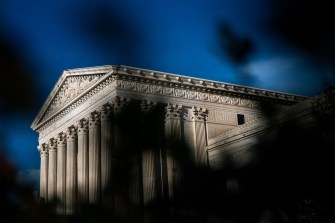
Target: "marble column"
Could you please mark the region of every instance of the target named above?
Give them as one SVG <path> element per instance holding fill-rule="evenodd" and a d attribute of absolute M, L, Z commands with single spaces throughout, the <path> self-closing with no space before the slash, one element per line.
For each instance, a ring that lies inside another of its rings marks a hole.
<path fill-rule="evenodd" d="M 57 211 L 58 214 L 65 215 L 66 213 L 65 205 L 66 199 L 66 133 L 62 132 L 58 134 L 57 145 L 57 196 L 58 200 Z"/>
<path fill-rule="evenodd" d="M 196 149 L 196 160 L 197 164 L 202 165 L 207 165 L 207 154 L 205 148 L 207 144 L 207 129 L 206 125 L 208 114 L 208 110 L 205 108 L 196 107 L 192 107 L 192 111 L 194 116 L 195 125 L 195 129 Z"/>
<path fill-rule="evenodd" d="M 113 168 L 115 168 L 115 172 L 113 169 L 114 176 L 113 177 L 112 187 L 114 187 L 114 211 L 116 215 L 122 215 L 126 213 L 128 206 L 129 192 L 127 187 L 128 183 L 126 182 L 128 173 L 124 173 L 120 174 L 120 169 L 124 169 L 125 162 L 124 157 L 121 157 L 122 149 L 124 146 L 125 141 L 123 141 L 128 139 L 122 129 L 124 129 L 123 122 L 125 118 L 125 109 L 129 101 L 127 98 L 117 97 L 113 101 L 113 117 L 114 141 L 113 164 Z"/>
<path fill-rule="evenodd" d="M 76 213 L 77 199 L 77 133 L 77 129 L 73 126 L 72 126 L 68 128 L 67 135 L 67 140 L 66 161 L 66 213 L 67 215 L 71 215 Z"/>
<path fill-rule="evenodd" d="M 41 159 L 40 168 L 40 196 L 41 202 L 46 203 L 48 199 L 47 197 L 48 193 L 48 153 L 48 144 L 44 143 L 43 144 L 39 146 L 39 150 Z"/>
<path fill-rule="evenodd" d="M 51 138 L 49 144 L 49 157 L 48 184 L 48 202 L 52 201 L 50 202 L 56 201 L 57 197 L 57 139 L 53 138 Z"/>
<path fill-rule="evenodd" d="M 182 105 L 172 104 L 169 103 L 165 109 L 166 114 L 165 115 L 165 120 L 166 154 L 167 177 L 168 183 L 168 193 L 170 198 L 172 198 L 180 177 L 180 169 L 177 160 L 179 159 L 174 155 L 178 154 L 176 150 L 182 146 L 181 139 L 181 119 Z"/>
<path fill-rule="evenodd" d="M 112 155 L 114 148 L 114 133 L 112 123 L 112 105 L 108 103 L 102 107 L 101 114 L 101 186 L 103 194 L 102 199 L 102 203 L 103 207 L 110 210 L 113 206 L 113 195 L 112 190 L 113 190 L 111 182 L 112 180 Z"/>
<path fill-rule="evenodd" d="M 197 164 L 197 155 L 196 142 L 195 125 L 193 111 L 192 109 L 186 109 L 186 111 L 183 117 L 183 123 L 184 129 L 183 134 L 185 145 L 189 151 L 190 153 L 191 162 L 195 164 L 196 162 Z"/>
<path fill-rule="evenodd" d="M 79 206 L 84 206 L 88 204 L 89 196 L 89 150 L 88 129 L 88 121 L 87 119 L 83 119 L 78 122 L 78 132 L 77 130 L 78 138 L 78 144 L 77 165 L 78 173 L 77 171 L 78 181 L 77 183 L 78 187 L 78 202 Z"/>
<path fill-rule="evenodd" d="M 90 114 L 89 121 L 89 203 L 91 204 L 100 205 L 101 199 L 101 150 L 100 127 L 100 112 L 96 111 Z"/>
<path fill-rule="evenodd" d="M 141 167 L 142 173 L 142 177 L 143 197 L 143 201 L 144 205 L 156 199 L 159 189 L 156 183 L 158 179 L 155 179 L 158 177 L 157 170 L 157 153 L 159 152 L 157 142 L 155 144 L 156 138 L 152 139 L 148 138 L 148 136 L 156 137 L 158 136 L 157 132 L 151 132 L 157 130 L 150 123 L 157 125 L 159 123 L 152 123 L 156 121 L 151 119 L 155 118 L 152 112 L 157 103 L 150 101 L 145 100 L 141 102 L 141 112 L 142 116 L 141 119 L 142 123 L 141 124 L 142 136 L 146 141 L 150 141 L 143 145 L 149 148 L 142 148 L 142 152 L 141 156 L 139 160 Z"/>

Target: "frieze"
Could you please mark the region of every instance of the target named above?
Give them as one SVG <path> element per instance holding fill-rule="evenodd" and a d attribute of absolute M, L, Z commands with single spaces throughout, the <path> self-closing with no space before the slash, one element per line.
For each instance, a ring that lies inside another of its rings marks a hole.
<path fill-rule="evenodd" d="M 155 94 L 160 94 L 169 96 L 173 96 L 187 99 L 204 101 L 223 104 L 239 106 L 256 108 L 259 104 L 257 101 L 241 98 L 229 96 L 224 96 L 219 94 L 203 92 L 195 91 L 195 90 L 175 88 L 171 87 L 167 87 L 154 84 L 140 83 L 133 82 L 121 80 L 117 80 L 116 85 L 117 89 L 124 90 L 128 90 L 141 92 L 145 92 Z"/>
<path fill-rule="evenodd" d="M 187 91 L 188 98 L 191 99 L 196 99 L 197 97 L 197 92 L 193 91 Z"/>
<path fill-rule="evenodd" d="M 149 87 L 151 93 L 157 94 L 161 93 L 162 89 L 162 87 L 160 86 L 154 85 L 150 85 L 150 89 Z"/>
<path fill-rule="evenodd" d="M 163 87 L 162 93 L 165 95 L 173 95 L 173 88 Z"/>
<path fill-rule="evenodd" d="M 208 102 L 218 103 L 237 106 L 250 107 L 255 108 L 260 104 L 256 101 L 247 99 L 221 95 L 212 93 L 200 92 L 195 90 L 174 88 L 172 87 L 165 87 L 160 85 L 144 83 L 140 83 L 128 81 L 121 80 L 114 80 L 115 76 L 113 78 L 111 77 L 95 88 L 80 98 L 56 116 L 49 121 L 51 123 L 68 113 L 79 105 L 86 101 L 89 105 L 93 104 L 102 97 L 106 95 L 111 92 L 115 88 L 121 90 L 127 90 L 131 91 L 144 92 L 154 94 L 158 94 L 177 97 L 194 100 L 198 100 Z M 51 132 L 58 127 L 57 126 L 52 127 L 45 131 L 41 132 L 41 138 L 42 138 Z M 39 130 L 41 131 L 48 127 L 47 122 L 44 127 Z"/>
<path fill-rule="evenodd" d="M 211 95 L 210 96 L 210 101 L 213 102 L 218 102 L 220 100 L 220 96 L 218 95 L 213 95 L 215 94 Z"/>
<path fill-rule="evenodd" d="M 198 95 L 199 95 L 199 99 L 202 101 L 207 101 L 209 97 L 209 95 L 210 94 L 206 93 L 199 92 Z"/>
<path fill-rule="evenodd" d="M 146 84 L 140 83 L 137 85 L 139 91 L 142 92 L 147 92 L 149 87 L 148 86 L 150 85 Z"/>
<path fill-rule="evenodd" d="M 124 81 L 123 84 L 124 89 L 127 90 L 134 90 L 135 88 L 135 83 L 133 82 Z"/>
<path fill-rule="evenodd" d="M 175 95 L 178 97 L 184 97 L 185 99 L 186 95 L 186 91 L 184 90 L 179 89 L 175 89 Z"/>

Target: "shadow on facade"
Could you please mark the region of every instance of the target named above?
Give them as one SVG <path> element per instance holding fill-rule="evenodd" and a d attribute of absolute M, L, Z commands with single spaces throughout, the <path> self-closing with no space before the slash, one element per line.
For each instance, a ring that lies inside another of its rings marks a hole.
<path fill-rule="evenodd" d="M 166 116 L 165 106 L 158 104 L 144 104 L 137 101 L 129 101 L 110 123 L 118 133 L 113 139 L 114 146 L 110 148 L 110 158 L 113 162 L 110 168 L 110 180 L 94 204 L 79 202 L 78 215 L 69 216 L 55 215 L 52 211 L 56 202 L 41 207 L 44 219 L 50 219 L 56 222 L 157 222 L 332 222 L 334 208 L 332 202 L 334 198 L 332 175 L 334 151 L 334 131 L 332 127 L 334 122 L 334 91 L 330 89 L 314 101 L 315 107 L 313 118 L 307 121 L 293 120 L 278 126 L 275 118 L 278 114 L 269 108 L 266 118 L 269 123 L 275 123 L 272 129 L 257 137 L 257 144 L 250 148 L 255 155 L 253 160 L 243 167 L 236 168 L 234 161 L 228 157 L 224 160 L 220 168 L 214 169 L 197 161 L 192 150 L 186 145 L 183 134 L 177 131 L 167 133 L 164 126 L 168 124 L 162 117 Z"/>
<path fill-rule="evenodd" d="M 137 102 L 130 102 L 127 109 L 121 112 L 117 119 L 120 135 L 115 138 L 117 146 L 109 151 L 113 159 L 110 176 L 111 180 L 99 199 L 98 204 L 92 205 L 81 203 L 77 206 L 80 215 L 68 216 L 55 215 L 53 211 L 56 207 L 57 202 L 50 202 L 46 205 L 36 204 L 30 187 L 15 183 L 15 169 L 4 157 L 0 155 L 0 201 L 2 213 L 13 222 L 148 222 L 334 222 L 334 184 L 332 180 L 334 165 L 334 94 L 332 90 L 327 90 L 325 96 L 320 98 L 316 107 L 314 120 L 306 123 L 292 122 L 275 128 L 266 135 L 258 138 L 258 144 L 254 146 L 257 159 L 242 168 L 235 168 L 229 157 L 225 160 L 222 168 L 214 170 L 203 164 L 197 164 L 190 149 L 186 145 L 182 135 L 174 133 L 166 137 L 163 120 L 165 110 L 159 103 L 153 110 L 145 112 Z M 262 109 L 268 122 L 275 122 L 276 109 L 264 102 Z M 146 177 L 148 185 L 144 185 L 142 180 Z M 109 198 L 114 202 L 106 202 L 105 198 Z M 173 183 L 169 185 L 169 176 Z"/>

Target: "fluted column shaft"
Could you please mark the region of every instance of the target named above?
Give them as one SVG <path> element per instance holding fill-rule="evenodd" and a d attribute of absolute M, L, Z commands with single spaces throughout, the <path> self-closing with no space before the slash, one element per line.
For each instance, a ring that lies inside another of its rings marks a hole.
<path fill-rule="evenodd" d="M 195 124 L 195 128 L 196 148 L 196 160 L 197 164 L 203 165 L 207 165 L 207 156 L 206 152 L 205 147 L 207 144 L 207 136 L 206 125 L 208 113 L 207 109 L 203 108 L 201 108 L 193 107 L 192 109 L 194 117 Z"/>
<path fill-rule="evenodd" d="M 114 188 L 113 192 L 114 200 L 114 213 L 118 215 L 125 214 L 128 207 L 128 197 L 129 193 L 128 188 L 124 185 L 127 185 L 127 177 L 125 177 L 125 173 L 120 174 L 119 170 L 121 169 L 124 164 L 125 160 L 121 158 L 122 149 L 127 138 L 125 134 L 122 130 L 123 125 L 124 115 L 125 108 L 129 101 L 125 98 L 116 97 L 113 101 L 113 118 L 114 140 L 113 166 L 114 170 L 113 169 L 114 176 L 112 184 Z"/>
<path fill-rule="evenodd" d="M 83 119 L 79 121 L 78 126 L 78 153 L 77 157 L 78 161 L 77 165 L 78 171 L 78 180 L 77 185 L 78 183 L 78 201 L 79 205 L 86 205 L 88 204 L 89 196 L 89 151 L 88 130 L 88 121 L 87 119 Z"/>
<path fill-rule="evenodd" d="M 196 142 L 195 125 L 193 111 L 192 109 L 187 109 L 186 115 L 185 113 L 183 117 L 184 132 L 183 133 L 185 145 L 190 152 L 191 160 L 193 163 L 197 163 L 197 151 Z"/>
<path fill-rule="evenodd" d="M 56 197 L 57 193 L 57 140 L 53 138 L 50 140 L 49 147 L 49 157 L 48 183 L 48 201 L 53 201 L 58 198 Z"/>
<path fill-rule="evenodd" d="M 169 197 L 173 197 L 174 191 L 178 181 L 180 173 L 179 165 L 178 164 L 173 156 L 174 153 L 173 150 L 181 146 L 181 112 L 182 106 L 174 104 L 168 104 L 166 108 L 165 124 L 166 150 L 166 159 L 167 171 L 168 187 L 168 191 Z"/>
<path fill-rule="evenodd" d="M 43 202 L 47 202 L 48 188 L 48 144 L 45 144 L 45 143 L 41 145 L 39 149 L 40 153 L 41 160 L 40 167 L 40 197 Z"/>
<path fill-rule="evenodd" d="M 71 215 L 75 213 L 76 213 L 77 199 L 77 137 L 76 128 L 73 126 L 68 128 L 67 137 L 67 148 L 66 152 L 67 156 L 66 161 L 66 214 Z"/>
<path fill-rule="evenodd" d="M 142 133 L 141 137 L 145 140 L 142 144 L 145 146 L 142 150 L 141 159 L 139 159 L 140 165 L 141 165 L 142 175 L 143 199 L 143 203 L 146 204 L 151 201 L 157 198 L 157 196 L 163 194 L 159 190 L 159 185 L 157 185 L 157 179 L 160 175 L 160 168 L 158 168 L 158 163 L 157 158 L 159 158 L 159 150 L 158 139 L 155 138 L 159 136 L 157 129 L 158 122 L 155 118 L 153 111 L 157 103 L 150 101 L 143 100 L 141 104 L 141 115 L 142 113 L 141 122 L 142 120 L 141 127 Z M 153 139 L 147 139 L 148 135 L 154 137 Z"/>
<path fill-rule="evenodd" d="M 114 148 L 114 133 L 112 123 L 112 107 L 109 103 L 103 106 L 101 113 L 101 187 L 104 195 L 102 198 L 102 203 L 105 208 L 111 209 L 113 205 L 113 196 L 112 189 L 113 191 L 112 182 L 112 161 L 113 157 L 112 156 Z"/>
<path fill-rule="evenodd" d="M 89 203 L 92 204 L 100 204 L 101 198 L 101 153 L 100 155 L 101 150 L 100 129 L 100 116 L 99 112 L 94 112 L 90 115 L 89 122 Z"/>
<path fill-rule="evenodd" d="M 57 195 L 59 203 L 58 202 L 57 209 L 57 213 L 60 214 L 66 214 L 65 204 L 66 200 L 66 133 L 63 132 L 59 134 L 57 142 Z"/>

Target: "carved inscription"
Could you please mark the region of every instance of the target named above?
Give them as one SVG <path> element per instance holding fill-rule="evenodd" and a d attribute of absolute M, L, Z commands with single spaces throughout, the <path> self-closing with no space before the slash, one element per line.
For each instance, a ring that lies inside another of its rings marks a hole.
<path fill-rule="evenodd" d="M 209 111 L 208 118 L 208 122 L 221 124 L 236 125 L 237 121 L 236 115 L 237 114 L 228 112 L 213 110 L 215 111 Z"/>

